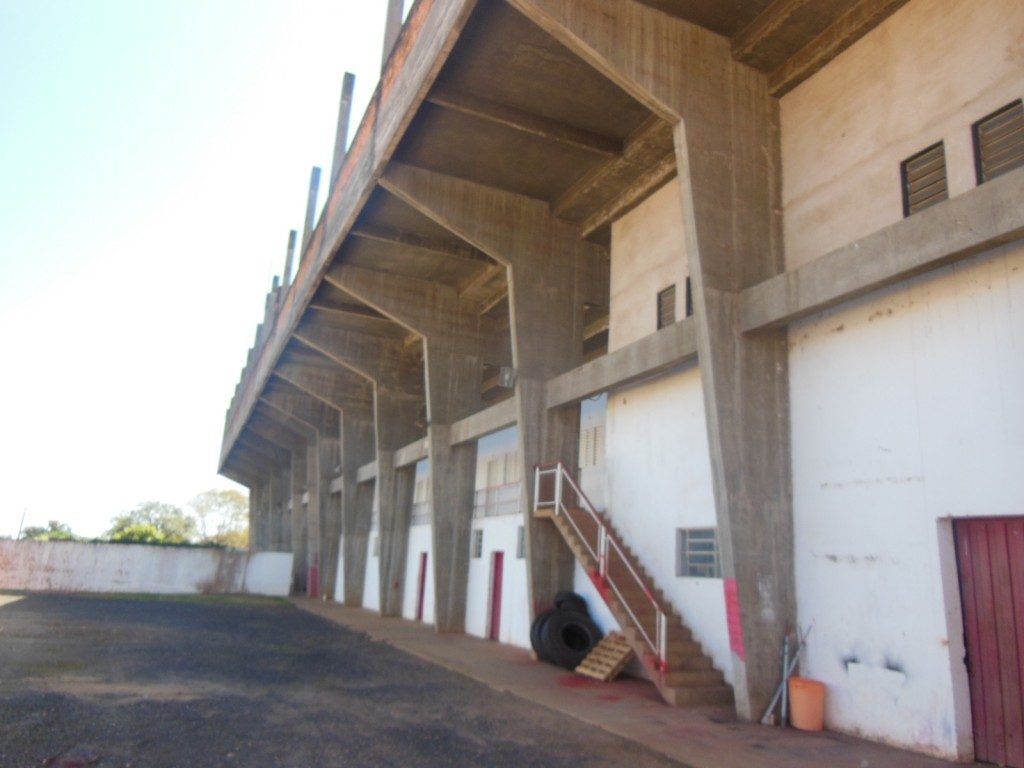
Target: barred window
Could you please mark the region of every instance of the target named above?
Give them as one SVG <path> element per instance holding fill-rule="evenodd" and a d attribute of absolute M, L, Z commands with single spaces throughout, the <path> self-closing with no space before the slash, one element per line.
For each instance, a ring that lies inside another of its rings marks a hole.
<path fill-rule="evenodd" d="M 691 529 L 677 529 L 677 577 L 721 578 L 721 568 L 716 528 L 693 528 Z"/>

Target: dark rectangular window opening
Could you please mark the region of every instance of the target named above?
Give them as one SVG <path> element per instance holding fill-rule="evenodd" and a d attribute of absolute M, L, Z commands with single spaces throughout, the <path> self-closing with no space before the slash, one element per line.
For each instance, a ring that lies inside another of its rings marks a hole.
<path fill-rule="evenodd" d="M 948 198 L 946 167 L 943 142 L 939 142 L 916 154 L 901 163 L 901 174 L 903 198 L 903 212 L 906 217 L 925 209 Z"/>
<path fill-rule="evenodd" d="M 721 567 L 717 537 L 717 528 L 694 528 L 692 529 L 677 529 L 677 561 L 676 576 L 683 577 L 721 578 Z"/>
<path fill-rule="evenodd" d="M 472 548 L 472 557 L 476 559 L 482 557 L 483 545 L 483 529 L 476 529 L 473 531 Z"/>
<path fill-rule="evenodd" d="M 676 287 L 674 283 L 657 294 L 657 328 L 661 329 L 673 324 L 675 321 L 675 297 Z"/>
<path fill-rule="evenodd" d="M 1019 99 L 974 123 L 972 127 L 977 181 L 978 185 L 1024 165 L 1024 100 Z"/>
<path fill-rule="evenodd" d="M 692 289 L 691 278 L 687 276 L 685 286 L 685 316 L 690 318 L 693 314 L 693 308 Z"/>

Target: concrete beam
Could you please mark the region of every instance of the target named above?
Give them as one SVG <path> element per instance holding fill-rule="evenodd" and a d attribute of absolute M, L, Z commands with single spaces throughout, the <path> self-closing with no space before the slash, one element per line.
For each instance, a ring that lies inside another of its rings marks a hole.
<path fill-rule="evenodd" d="M 394 452 L 394 462 L 396 467 L 402 467 L 414 465 L 420 461 L 429 457 L 429 442 L 427 438 L 423 438 L 415 441 L 399 449 Z"/>
<path fill-rule="evenodd" d="M 553 142 L 607 157 L 620 157 L 623 149 L 621 141 L 611 137 L 604 136 L 573 126 L 447 87 L 438 85 L 428 94 L 427 101 L 434 105 Z"/>
<path fill-rule="evenodd" d="M 502 401 L 453 423 L 450 437 L 453 445 L 473 441 L 516 424 L 517 420 L 517 404 L 514 397 Z"/>
<path fill-rule="evenodd" d="M 719 536 L 731 624 L 738 629 L 731 636 L 737 713 L 750 720 L 761 714 L 780 676 L 777 652 L 785 633 L 795 625 L 787 351 L 785 334 L 777 332 L 743 336 L 740 327 L 740 291 L 776 275 L 784 269 L 780 220 L 781 192 L 778 104 L 769 94 L 767 78 L 733 59 L 729 41 L 704 29 L 631 0 L 510 0 L 511 4 L 603 74 L 675 126 L 675 142 L 684 226 L 697 325 L 697 343 L 706 409 Z"/>
<path fill-rule="evenodd" d="M 474 249 L 456 241 L 438 239 L 384 227 L 364 225 L 350 231 L 350 237 L 407 248 L 411 248 L 438 256 L 474 263 L 491 263 L 488 258 Z"/>
<path fill-rule="evenodd" d="M 443 2 L 418 3 L 412 8 L 399 44 L 371 101 L 324 207 L 324 214 L 306 246 L 294 282 L 295 288 L 287 294 L 266 339 L 254 355 L 227 418 L 221 453 L 221 466 L 228 456 L 267 380 L 320 285 L 322 276 L 376 186 L 376 178 L 387 164 L 447 57 L 476 4 L 476 0 L 447 0 Z"/>
<path fill-rule="evenodd" d="M 374 460 L 359 467 L 357 474 L 357 483 L 361 484 L 368 483 L 375 480 L 377 476 L 377 462 Z"/>
<path fill-rule="evenodd" d="M 1018 169 L 988 182 L 833 251 L 805 265 L 770 278 L 743 291 L 741 327 L 746 332 L 774 328 L 926 272 L 1024 238 L 1024 169 Z"/>
<path fill-rule="evenodd" d="M 694 318 L 686 318 L 626 346 L 549 380 L 546 385 L 546 403 L 548 408 L 562 407 L 602 393 L 634 384 L 685 364 L 695 363 L 697 358 L 697 328 Z"/>
<path fill-rule="evenodd" d="M 381 179 L 381 185 L 394 195 L 506 267 L 508 274 L 513 361 L 516 369 L 516 399 L 523 478 L 528 478 L 535 464 L 561 459 L 571 466 L 576 463 L 579 434 L 579 408 L 548 412 L 543 403 L 545 380 L 577 366 L 582 359 L 583 315 L 584 304 L 595 285 L 602 285 L 605 303 L 608 289 L 608 252 L 602 247 L 580 241 L 576 228 L 551 216 L 548 203 L 417 168 L 393 163 Z M 534 612 L 547 608 L 558 589 L 572 588 L 573 558 L 551 522 L 525 513 L 531 602 Z M 532 509 L 532 484 L 527 481 L 522 510 Z M 449 427 L 446 436 L 450 443 L 453 437 Z"/>
<path fill-rule="evenodd" d="M 772 96 L 780 97 L 813 75 L 905 4 L 908 0 L 860 0 L 825 30 L 802 48 L 768 76 L 768 87 Z"/>

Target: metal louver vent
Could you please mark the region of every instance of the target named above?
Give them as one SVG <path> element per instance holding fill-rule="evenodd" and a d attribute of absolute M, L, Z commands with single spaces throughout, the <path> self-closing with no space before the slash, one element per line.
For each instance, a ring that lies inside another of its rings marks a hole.
<path fill-rule="evenodd" d="M 973 126 L 973 131 L 977 180 L 980 184 L 1018 167 L 1024 166 L 1024 102 L 1017 100 L 977 122 Z"/>
<path fill-rule="evenodd" d="M 676 288 L 674 284 L 657 293 L 657 328 L 661 329 L 673 324 L 675 321 L 675 294 Z"/>
<path fill-rule="evenodd" d="M 901 165 L 904 216 L 909 216 L 948 198 L 948 194 L 944 148 L 943 143 L 939 142 L 906 160 Z"/>

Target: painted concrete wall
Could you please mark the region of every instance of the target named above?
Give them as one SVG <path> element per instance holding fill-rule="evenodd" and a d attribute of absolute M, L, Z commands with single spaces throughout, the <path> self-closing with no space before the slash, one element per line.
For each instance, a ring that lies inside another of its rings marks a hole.
<path fill-rule="evenodd" d="M 790 337 L 796 569 L 800 623 L 814 625 L 803 670 L 828 684 L 827 726 L 951 757 L 966 748 L 970 730 L 960 607 L 948 517 L 1022 515 L 1024 502 L 1024 247 L 1018 245 L 976 258 L 792 327 Z"/>
<path fill-rule="evenodd" d="M 27 591 L 147 593 L 160 594 L 243 594 L 287 596 L 290 588 L 292 553 L 274 552 L 251 553 L 231 550 L 69 542 L 0 541 L 0 589 Z"/>
<path fill-rule="evenodd" d="M 423 623 L 435 624 L 435 599 L 432 542 L 432 526 L 428 523 L 410 525 L 406 570 L 406 581 L 403 597 L 402 617 L 413 621 L 416 617 L 420 572 L 420 562 L 422 554 L 426 553 L 428 558 L 424 593 Z"/>
<path fill-rule="evenodd" d="M 681 211 L 682 207 L 679 184 L 673 181 L 664 186 L 636 208 L 612 223 L 612 237 L 610 283 L 609 352 L 625 346 L 657 330 L 657 294 L 672 284 L 676 285 L 676 320 L 685 316 L 685 286 L 688 270 Z"/>
<path fill-rule="evenodd" d="M 605 460 L 607 435 L 606 428 L 607 394 L 581 401 L 580 427 L 579 474 L 578 476 L 581 488 L 596 510 L 604 511 L 606 507 L 607 481 Z"/>
<path fill-rule="evenodd" d="M 1024 95 L 1024 4 L 1017 0 L 913 0 L 781 101 L 784 221 L 787 266 L 791 269 L 903 218 L 899 163 L 942 139 L 945 144 L 950 197 L 975 186 L 970 124 Z"/>
<path fill-rule="evenodd" d="M 476 479 L 476 502 L 472 529 L 483 531 L 483 546 L 481 558 L 472 557 L 472 538 L 467 590 L 466 633 L 480 637 L 488 636 L 490 619 L 493 571 L 493 553 L 499 551 L 504 553 L 499 641 L 529 648 L 529 610 L 526 563 L 525 559 L 517 558 L 517 546 L 520 528 L 524 523 L 518 500 L 522 488 L 515 485 L 518 480 L 518 429 L 511 427 L 478 440 L 478 455 Z"/>
<path fill-rule="evenodd" d="M 680 612 L 687 625 L 731 683 L 732 675 L 722 579 L 676 577 L 676 532 L 677 528 L 716 527 L 716 521 L 700 370 L 694 366 L 647 384 L 614 393 L 608 399 L 606 460 L 608 483 L 608 516 L 654 580 Z"/>
<path fill-rule="evenodd" d="M 483 530 L 482 557 L 470 559 L 467 598 L 466 633 L 479 637 L 488 637 L 491 600 L 493 553 L 499 551 L 504 553 L 499 641 L 526 648 L 530 648 L 526 561 L 516 557 L 518 530 L 523 523 L 521 513 L 473 520 L 474 530 Z"/>
<path fill-rule="evenodd" d="M 379 587 L 380 583 L 379 542 L 379 510 L 375 493 L 373 505 L 372 520 L 367 542 L 367 552 L 362 607 L 367 610 L 380 611 L 380 598 Z"/>

